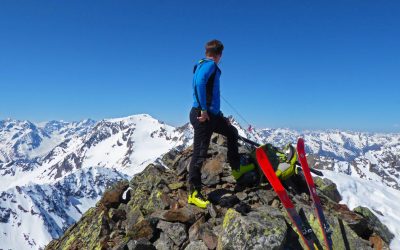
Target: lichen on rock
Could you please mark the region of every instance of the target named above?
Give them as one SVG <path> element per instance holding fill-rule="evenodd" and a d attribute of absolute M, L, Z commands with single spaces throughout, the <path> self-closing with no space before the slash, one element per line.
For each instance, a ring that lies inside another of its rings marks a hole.
<path fill-rule="evenodd" d="M 266 206 L 262 206 L 255 210 L 244 216 L 232 209 L 230 209 L 226 212 L 223 223 L 223 229 L 219 237 L 219 242 L 218 249 L 280 249 L 284 246 L 287 228 L 285 220 L 280 211 L 274 208 Z"/>

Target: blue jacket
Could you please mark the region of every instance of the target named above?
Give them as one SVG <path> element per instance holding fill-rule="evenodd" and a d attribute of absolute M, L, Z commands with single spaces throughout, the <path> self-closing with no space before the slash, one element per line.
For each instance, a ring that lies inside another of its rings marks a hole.
<path fill-rule="evenodd" d="M 195 65 L 196 69 L 194 73 L 193 80 L 193 101 L 194 99 L 193 107 L 202 109 L 212 113 L 216 115 L 220 114 L 220 79 L 221 71 L 217 65 L 213 60 L 209 59 L 202 59 Z M 213 89 L 208 92 L 206 86 L 208 81 L 215 71 L 215 73 Z M 212 97 L 211 102 L 207 106 L 207 98 L 210 93 Z M 197 99 L 196 94 L 196 89 L 199 101 L 199 103 Z"/>

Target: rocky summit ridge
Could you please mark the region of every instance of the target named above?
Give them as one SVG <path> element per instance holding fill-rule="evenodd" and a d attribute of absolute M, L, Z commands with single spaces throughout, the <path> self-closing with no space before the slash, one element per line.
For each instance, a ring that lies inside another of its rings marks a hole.
<path fill-rule="evenodd" d="M 63 236 L 49 243 L 45 249 L 185 249 L 189 250 L 226 249 L 302 249 L 302 242 L 292 227 L 289 219 L 277 196 L 268 183 L 251 187 L 238 186 L 231 174 L 231 170 L 226 161 L 226 143 L 222 137 L 215 136 L 212 140 L 208 153 L 208 158 L 202 170 L 203 193 L 207 195 L 213 204 L 204 210 L 187 204 L 187 170 L 192 154 L 192 147 L 187 148 L 183 151 L 172 150 L 164 156 L 162 164 L 149 164 L 144 171 L 136 175 L 129 181 L 118 182 L 105 192 L 99 202 L 85 213 L 80 220 L 67 229 Z M 316 177 L 317 190 L 322 202 L 326 218 L 332 229 L 333 249 L 389 249 L 389 244 L 393 236 L 368 208 L 358 207 L 351 211 L 344 205 L 338 203 L 341 198 L 334 183 L 330 180 Z M 323 241 L 318 222 L 313 213 L 312 204 L 305 184 L 300 174 L 295 181 L 288 181 L 285 185 L 295 205 L 314 232 L 313 236 L 318 247 L 322 250 Z M 247 148 L 241 147 L 239 151 L 244 152 Z"/>

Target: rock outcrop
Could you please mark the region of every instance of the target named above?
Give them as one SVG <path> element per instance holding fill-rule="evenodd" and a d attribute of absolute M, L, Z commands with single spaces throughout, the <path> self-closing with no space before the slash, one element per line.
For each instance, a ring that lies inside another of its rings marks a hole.
<path fill-rule="evenodd" d="M 208 152 L 209 157 L 202 170 L 203 191 L 214 204 L 203 210 L 187 203 L 187 170 L 193 149 L 189 148 L 182 152 L 172 151 L 164 156 L 163 161 L 168 168 L 152 163 L 141 173 L 137 175 L 129 182 L 119 182 L 107 191 L 95 207 L 88 210 L 79 221 L 69 228 L 61 238 L 52 241 L 45 249 L 185 249 L 189 250 L 226 249 L 301 249 L 303 244 L 292 227 L 286 212 L 268 183 L 263 183 L 254 187 L 238 187 L 231 175 L 230 168 L 226 161 L 226 151 L 225 142 L 218 137 L 214 137 Z M 388 243 L 394 237 L 367 208 L 360 208 L 353 212 L 344 205 L 338 204 L 340 197 L 333 182 L 326 179 L 318 179 L 316 182 L 327 220 L 331 226 L 334 249 L 388 249 Z M 314 216 L 311 201 L 301 175 L 292 180 L 285 183 L 290 195 L 301 215 L 313 230 L 315 242 L 320 247 L 324 245 L 318 222 Z"/>

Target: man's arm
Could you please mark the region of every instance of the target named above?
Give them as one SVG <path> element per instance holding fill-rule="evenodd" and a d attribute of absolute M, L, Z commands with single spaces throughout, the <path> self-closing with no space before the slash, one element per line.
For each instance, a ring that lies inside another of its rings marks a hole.
<path fill-rule="evenodd" d="M 200 103 L 199 104 L 201 108 L 201 110 L 207 110 L 206 87 L 208 81 L 210 77 L 215 70 L 216 66 L 214 62 L 205 62 L 207 63 L 203 63 L 196 74 L 195 85 L 197 92 L 198 98 Z"/>

